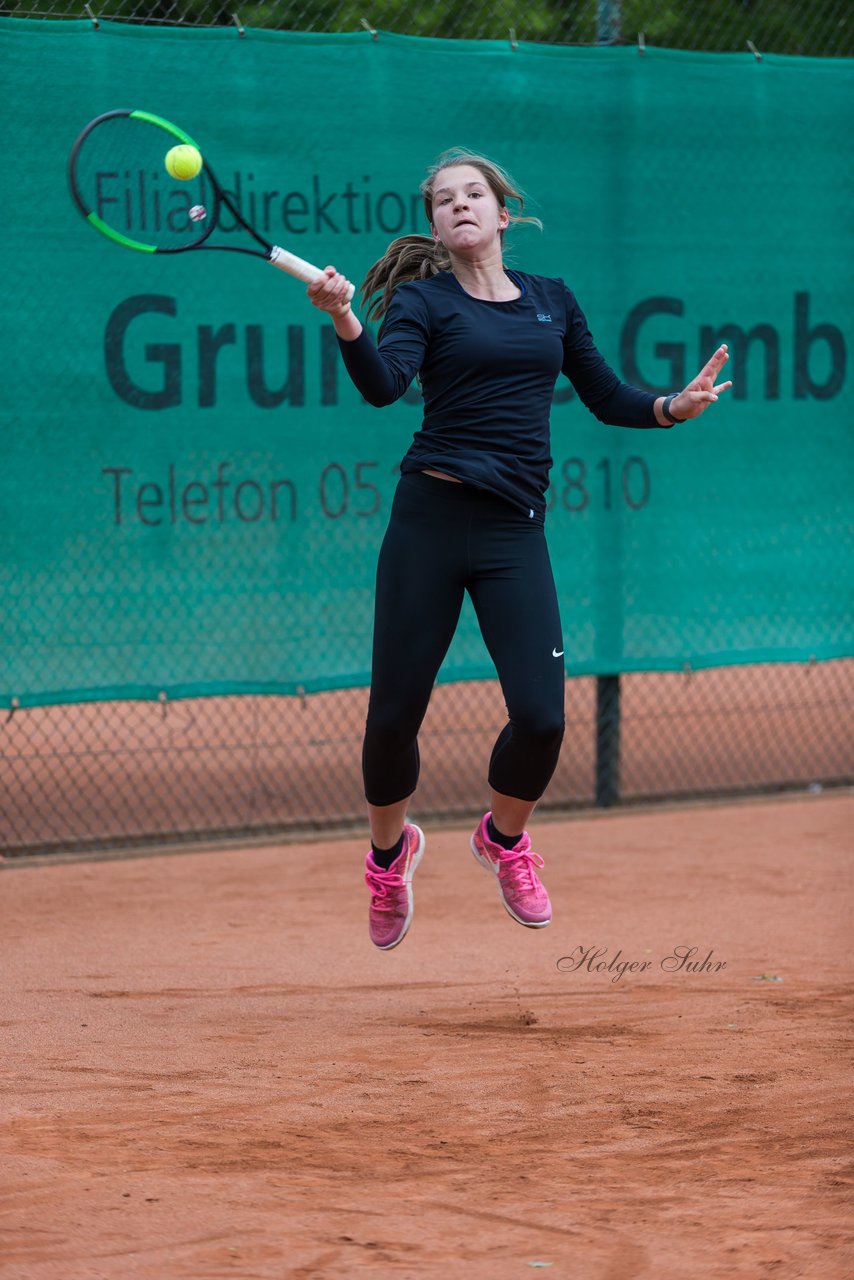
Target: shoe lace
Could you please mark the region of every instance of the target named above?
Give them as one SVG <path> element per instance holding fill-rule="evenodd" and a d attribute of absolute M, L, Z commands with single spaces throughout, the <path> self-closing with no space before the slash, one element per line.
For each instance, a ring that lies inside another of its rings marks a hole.
<path fill-rule="evenodd" d="M 538 853 L 528 850 L 503 852 L 500 861 L 500 871 L 503 877 L 510 881 L 519 889 L 534 889 L 537 879 L 534 867 L 542 868 L 545 864 L 544 858 Z"/>
<path fill-rule="evenodd" d="M 400 891 L 403 887 L 403 881 L 400 875 L 391 871 L 375 871 L 370 869 L 366 871 L 365 878 L 372 894 L 372 909 L 382 911 L 394 911 Z"/>

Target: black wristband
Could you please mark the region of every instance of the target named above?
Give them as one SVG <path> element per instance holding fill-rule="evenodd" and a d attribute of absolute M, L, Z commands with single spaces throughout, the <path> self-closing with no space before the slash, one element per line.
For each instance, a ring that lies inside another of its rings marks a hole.
<path fill-rule="evenodd" d="M 662 404 L 661 411 L 671 425 L 675 422 L 685 422 L 684 417 L 674 417 L 670 411 L 671 401 L 675 401 L 676 397 L 679 396 L 679 392 L 671 392 L 669 396 L 665 396 L 665 403 Z"/>
<path fill-rule="evenodd" d="M 686 420 L 677 418 L 671 414 L 670 409 L 671 402 L 681 393 L 672 393 L 665 398 L 662 405 L 661 412 L 670 424 L 682 423 Z"/>

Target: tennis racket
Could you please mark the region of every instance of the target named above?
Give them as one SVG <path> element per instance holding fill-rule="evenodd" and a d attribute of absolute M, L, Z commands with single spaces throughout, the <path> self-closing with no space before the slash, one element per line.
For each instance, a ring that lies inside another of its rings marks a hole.
<path fill-rule="evenodd" d="M 257 256 L 308 284 L 325 274 L 318 267 L 266 240 L 247 220 L 218 181 L 198 144 L 182 129 L 160 117 L 145 111 L 115 110 L 100 115 L 88 123 L 73 144 L 68 165 L 68 179 L 73 200 L 88 223 L 107 238 L 126 248 L 148 253 L 170 254 L 201 250 L 217 250 Z M 186 181 L 170 175 L 164 162 L 172 147 L 183 144 L 194 148 L 203 156 L 200 172 Z M 235 233 L 241 227 L 259 247 L 211 241 L 211 236 Z M 234 221 L 226 231 L 222 224 L 225 210 Z"/>

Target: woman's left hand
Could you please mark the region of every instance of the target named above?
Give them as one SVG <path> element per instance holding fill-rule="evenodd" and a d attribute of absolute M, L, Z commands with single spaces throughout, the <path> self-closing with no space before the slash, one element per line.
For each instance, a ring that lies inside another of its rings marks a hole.
<path fill-rule="evenodd" d="M 726 343 L 719 347 L 700 372 L 670 403 L 670 411 L 673 417 L 686 420 L 699 417 L 711 404 L 717 401 L 719 394 L 729 389 L 733 384 L 729 381 L 716 385 L 716 379 L 729 357 Z"/>

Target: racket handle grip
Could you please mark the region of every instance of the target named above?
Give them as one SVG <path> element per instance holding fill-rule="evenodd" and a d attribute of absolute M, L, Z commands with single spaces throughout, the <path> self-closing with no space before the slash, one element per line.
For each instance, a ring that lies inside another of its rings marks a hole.
<path fill-rule="evenodd" d="M 316 266 L 278 246 L 273 246 L 269 255 L 269 261 L 276 267 L 307 283 L 312 283 L 322 277 L 324 272 Z M 351 300 L 355 291 L 354 285 L 350 284 L 346 300 Z"/>

